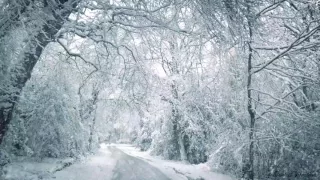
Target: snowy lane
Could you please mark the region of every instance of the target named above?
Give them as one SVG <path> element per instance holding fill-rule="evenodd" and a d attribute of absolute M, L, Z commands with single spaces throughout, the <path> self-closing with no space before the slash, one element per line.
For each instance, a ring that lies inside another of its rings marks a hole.
<path fill-rule="evenodd" d="M 112 180 L 171 180 L 159 170 L 146 162 L 140 159 L 128 155 L 117 148 L 115 147 L 109 147 L 113 155 L 117 160 L 118 158 L 117 164 L 114 170 L 114 172 Z"/>
<path fill-rule="evenodd" d="M 75 162 L 74 160 L 70 159 L 61 160 L 49 159 L 39 162 L 28 160 L 13 162 L 4 167 L 5 176 L 0 176 L 0 179 L 9 180 L 91 180 L 171 180 L 235 180 L 228 176 L 212 172 L 206 164 L 201 164 L 197 165 L 187 164 L 182 162 L 165 160 L 158 157 L 150 156 L 149 152 L 143 152 L 131 145 L 119 144 L 110 144 L 112 145 L 101 144 L 101 146 L 97 153 L 89 156 L 84 160 Z M 63 168 L 60 167 L 67 162 L 75 163 L 70 166 Z"/>
<path fill-rule="evenodd" d="M 89 158 L 85 161 L 81 163 L 77 163 L 73 165 L 55 173 L 49 180 L 54 180 L 52 179 L 61 180 L 171 180 L 159 170 L 146 162 L 142 160 L 132 156 L 128 155 L 114 146 L 108 146 L 100 149 L 98 153 Z"/>

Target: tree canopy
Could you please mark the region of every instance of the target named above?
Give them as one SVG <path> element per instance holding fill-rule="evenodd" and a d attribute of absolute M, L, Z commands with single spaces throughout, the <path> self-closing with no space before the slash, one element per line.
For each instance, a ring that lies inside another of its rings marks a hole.
<path fill-rule="evenodd" d="M 264 1 L 242 0 L 44 0 L 1 0 L 0 6 L 0 159 L 6 156 L 60 157 L 81 156 L 95 151 L 101 141 L 120 142 L 132 142 L 143 150 L 149 150 L 155 155 L 197 164 L 207 162 L 213 169 L 245 179 L 318 179 L 320 175 L 320 50 L 320 2 L 307 0 L 268 0 Z"/>

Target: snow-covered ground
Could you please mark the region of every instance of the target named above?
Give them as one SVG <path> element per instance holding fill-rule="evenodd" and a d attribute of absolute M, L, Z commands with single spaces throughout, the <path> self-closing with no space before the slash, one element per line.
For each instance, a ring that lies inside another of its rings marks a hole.
<path fill-rule="evenodd" d="M 164 160 L 160 157 L 151 156 L 148 152 L 142 152 L 131 145 L 125 144 L 102 144 L 99 150 L 96 154 L 92 155 L 81 161 L 75 161 L 72 159 L 57 160 L 59 159 L 46 159 L 40 162 L 24 159 L 6 165 L 3 169 L 5 174 L 0 179 L 9 180 L 54 180 L 130 180 L 135 180 L 148 179 L 163 180 L 164 175 L 173 180 L 233 180 L 230 177 L 212 172 L 206 164 L 193 165 L 180 162 Z M 127 178 L 132 174 L 136 178 Z M 144 168 L 148 172 L 143 171 Z M 127 176 L 123 176 L 124 173 Z"/>
<path fill-rule="evenodd" d="M 205 180 L 232 180 L 236 179 L 229 176 L 217 173 L 211 171 L 210 167 L 206 164 L 205 163 L 196 165 L 188 164 L 183 162 L 177 161 L 164 160 L 163 158 L 155 156 L 151 156 L 148 152 L 143 152 L 129 144 L 111 144 L 126 153 L 134 157 L 140 158 L 141 159 L 147 162 L 151 165 L 157 168 L 173 180 L 189 180 L 193 179 L 197 180 L 201 180 L 201 178 Z"/>
<path fill-rule="evenodd" d="M 41 161 L 29 158 L 25 158 L 21 157 L 21 158 L 17 159 L 11 163 L 4 166 L 2 170 L 3 171 L 0 175 L 0 179 L 3 180 L 32 180 L 45 179 L 50 177 L 53 173 L 58 171 L 64 167 L 70 164 L 74 163 L 75 160 L 71 158 L 65 159 L 48 158 L 41 160 Z"/>
<path fill-rule="evenodd" d="M 113 158 L 111 153 L 106 146 L 102 146 L 97 153 L 93 155 L 91 155 L 80 161 L 75 161 L 71 159 L 58 160 L 56 159 L 46 159 L 43 161 L 39 162 L 27 159 L 22 160 L 13 162 L 7 165 L 3 168 L 4 174 L 2 178 L 0 175 L 0 180 L 54 180 L 52 179 L 59 180 L 108 180 L 112 178 L 113 170 L 116 164 L 117 160 Z M 63 167 L 67 163 L 72 163 L 71 166 L 64 168 Z"/>
<path fill-rule="evenodd" d="M 89 157 L 85 160 L 74 164 L 73 165 L 55 173 L 47 180 L 54 180 L 52 179 L 59 180 L 111 180 L 113 176 L 113 169 L 115 166 L 117 162 L 117 160 L 109 150 L 107 146 L 101 146 L 101 147 L 97 153 Z"/>

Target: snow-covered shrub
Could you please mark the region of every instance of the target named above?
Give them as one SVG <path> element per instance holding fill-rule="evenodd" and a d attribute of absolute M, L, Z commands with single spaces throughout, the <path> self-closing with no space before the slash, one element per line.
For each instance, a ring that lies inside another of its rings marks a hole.
<path fill-rule="evenodd" d="M 231 174 L 240 176 L 241 175 L 242 165 L 242 155 L 240 154 L 236 154 L 235 151 L 237 151 L 231 147 L 233 146 L 228 146 L 221 145 L 221 146 L 216 148 L 210 156 L 208 162 L 208 163 L 214 171 L 217 171 L 226 174 Z"/>
<path fill-rule="evenodd" d="M 86 132 L 82 127 L 79 114 L 77 108 L 77 104 L 72 104 L 73 100 L 69 99 L 68 95 L 61 89 L 56 86 L 47 87 L 46 84 L 43 88 L 41 85 L 33 84 L 32 80 L 27 85 L 23 93 L 15 112 L 15 116 L 7 136 L 7 143 L 11 143 L 12 152 L 17 155 L 30 155 L 30 151 L 33 156 L 57 157 L 74 156 L 85 150 L 85 140 Z"/>
<path fill-rule="evenodd" d="M 61 70 L 68 69 L 68 65 L 61 62 L 45 60 L 38 63 L 34 70 L 32 78 L 28 81 L 21 94 L 19 101 L 15 107 L 12 120 L 1 147 L 14 155 L 25 156 L 48 157 L 57 157 L 76 156 L 86 152 L 88 144 L 88 132 L 85 126 L 81 121 L 79 110 L 79 98 L 74 84 L 70 83 L 76 78 L 69 76 L 67 71 L 62 72 Z M 48 69 L 53 71 L 44 71 Z"/>
<path fill-rule="evenodd" d="M 188 135 L 185 136 L 185 145 L 187 152 L 187 156 L 188 162 L 195 164 L 206 162 L 208 157 L 208 144 L 209 142 L 207 141 L 205 133 L 201 132 L 197 133 L 192 133 Z"/>
<path fill-rule="evenodd" d="M 144 122 L 146 123 L 141 123 L 142 128 L 141 129 L 138 133 L 137 135 L 137 139 L 136 137 L 135 142 L 139 148 L 143 151 L 145 151 L 149 149 L 153 140 L 152 137 L 151 127 L 150 126 L 148 122 Z"/>
<path fill-rule="evenodd" d="M 263 141 L 258 141 L 255 154 L 256 156 L 255 166 L 258 177 L 268 177 L 271 179 L 277 179 L 281 178 L 286 179 L 295 179 L 299 180 L 310 179 L 318 179 L 320 172 L 320 156 L 319 152 L 320 148 L 320 144 L 319 140 L 320 136 L 320 125 L 311 125 L 319 122 L 319 116 L 316 112 L 307 117 L 302 118 L 304 119 L 287 114 L 277 114 L 273 119 L 272 125 L 266 126 L 265 123 L 260 123 L 258 128 L 262 133 L 258 135 L 259 139 L 266 139 Z M 266 138 L 271 136 L 273 138 Z"/>
<path fill-rule="evenodd" d="M 180 155 L 179 148 L 177 143 L 177 139 L 173 131 L 173 125 L 168 120 L 166 123 L 165 121 L 161 132 L 157 132 L 153 133 L 153 139 L 151 149 L 152 154 L 156 155 L 160 155 L 167 159 L 178 160 L 180 159 Z"/>
<path fill-rule="evenodd" d="M 14 113 L 12 122 L 9 126 L 9 130 L 5 138 L 4 139 L 4 143 L 2 144 L 2 148 L 3 148 L 9 152 L 14 155 L 23 156 L 29 156 L 33 154 L 33 152 L 27 145 L 28 138 L 27 138 L 26 134 L 26 130 L 24 122 L 24 119 L 20 118 L 17 114 L 18 113 Z M 15 111 L 18 112 L 18 110 Z"/>
<path fill-rule="evenodd" d="M 10 162 L 10 157 L 8 153 L 3 149 L 0 149 L 0 172 L 1 170 L 1 166 L 3 166 Z"/>

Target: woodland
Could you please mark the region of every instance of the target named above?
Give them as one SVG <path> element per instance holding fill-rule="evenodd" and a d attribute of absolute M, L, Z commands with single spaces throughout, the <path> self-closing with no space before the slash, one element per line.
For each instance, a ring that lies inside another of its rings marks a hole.
<path fill-rule="evenodd" d="M 81 157 L 95 152 L 100 142 L 121 142 L 130 143 L 157 156 L 193 164 L 206 163 L 221 173 L 230 174 L 240 179 L 249 180 L 315 180 L 320 178 L 320 2 L 315 0 L 39 0 L 0 0 L 0 168 L 18 156 L 42 158 Z"/>

